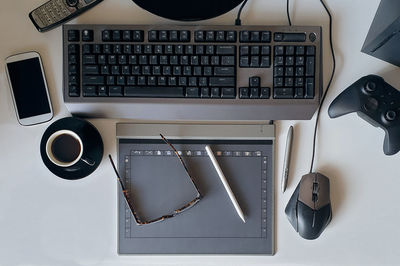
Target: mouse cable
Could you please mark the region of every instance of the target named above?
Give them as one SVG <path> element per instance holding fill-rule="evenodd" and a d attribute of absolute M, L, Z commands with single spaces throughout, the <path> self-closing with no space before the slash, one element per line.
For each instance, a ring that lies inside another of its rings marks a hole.
<path fill-rule="evenodd" d="M 313 142 L 313 150 L 311 162 L 310 173 L 312 173 L 315 158 L 316 142 L 316 137 L 318 125 L 320 114 L 321 109 L 327 94 L 332 82 L 335 72 L 336 66 L 336 62 L 334 50 L 332 40 L 332 17 L 330 12 L 323 0 L 319 0 L 323 6 L 329 17 L 329 39 L 330 47 L 332 58 L 333 63 L 331 75 L 325 91 L 322 96 L 321 102 L 318 108 L 315 125 L 314 129 Z"/>
<path fill-rule="evenodd" d="M 287 0 L 286 7 L 287 18 L 288 20 L 289 26 L 292 26 L 291 18 L 290 17 L 289 4 L 289 0 Z"/>
<path fill-rule="evenodd" d="M 241 21 L 240 17 L 242 10 L 248 1 L 249 0 L 244 0 L 239 9 L 236 20 L 235 19 L 235 24 L 236 26 L 240 26 L 241 25 Z"/>

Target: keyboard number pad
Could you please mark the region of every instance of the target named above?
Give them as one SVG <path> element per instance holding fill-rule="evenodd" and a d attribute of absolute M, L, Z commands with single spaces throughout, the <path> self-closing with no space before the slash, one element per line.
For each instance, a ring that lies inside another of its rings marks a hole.
<path fill-rule="evenodd" d="M 273 64 L 274 66 L 273 97 L 277 99 L 290 99 L 294 98 L 313 99 L 315 95 L 315 46 L 297 46 L 291 45 L 287 46 L 279 45 L 274 47 L 274 60 Z"/>

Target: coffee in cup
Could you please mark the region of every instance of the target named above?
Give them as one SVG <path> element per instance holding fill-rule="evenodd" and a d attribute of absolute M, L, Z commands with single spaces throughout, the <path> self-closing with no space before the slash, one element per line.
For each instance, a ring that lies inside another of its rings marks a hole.
<path fill-rule="evenodd" d="M 47 141 L 46 146 L 46 152 L 47 156 L 51 162 L 58 166 L 63 167 L 67 167 L 71 166 L 75 164 L 81 160 L 90 165 L 94 164 L 91 159 L 86 158 L 82 158 L 84 148 L 83 143 L 79 135 L 74 132 L 70 130 L 60 130 L 55 132 L 51 135 Z"/>

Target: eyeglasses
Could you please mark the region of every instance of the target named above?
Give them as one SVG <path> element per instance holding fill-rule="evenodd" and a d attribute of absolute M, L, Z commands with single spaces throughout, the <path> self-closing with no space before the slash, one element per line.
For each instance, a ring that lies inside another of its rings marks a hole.
<path fill-rule="evenodd" d="M 187 210 L 197 204 L 201 200 L 202 196 L 193 178 L 190 174 L 182 158 L 173 145 L 161 134 L 160 135 L 162 140 L 171 147 L 171 148 L 180 161 L 186 173 L 190 179 L 197 193 L 196 197 L 194 199 L 183 206 L 175 210 L 170 214 L 161 216 L 161 217 L 147 221 L 143 221 L 137 214 L 133 206 L 133 203 L 129 196 L 128 192 L 123 183 L 112 158 L 109 154 L 109 158 L 115 172 L 127 204 L 128 205 L 135 220 L 137 225 L 144 225 L 157 223 L 173 217 Z"/>

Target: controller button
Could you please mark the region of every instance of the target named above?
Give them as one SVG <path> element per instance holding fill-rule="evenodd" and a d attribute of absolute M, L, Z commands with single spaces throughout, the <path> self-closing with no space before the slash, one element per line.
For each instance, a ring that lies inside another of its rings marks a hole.
<path fill-rule="evenodd" d="M 390 111 L 387 111 L 385 115 L 385 119 L 388 121 L 392 121 L 396 119 L 396 112 L 392 110 L 388 110 Z"/>
<path fill-rule="evenodd" d="M 364 105 L 365 106 L 363 106 L 366 111 L 373 111 L 377 110 L 377 109 L 379 105 L 378 101 L 375 98 L 369 97 Z"/>
<path fill-rule="evenodd" d="M 365 85 L 364 87 L 367 93 L 368 92 L 370 93 L 375 91 L 377 86 L 376 87 L 376 83 L 371 81 L 368 81 Z"/>

